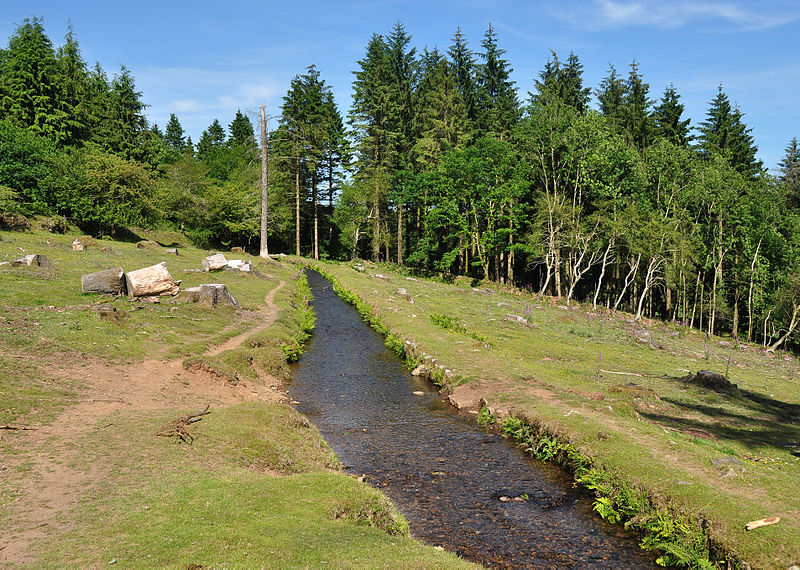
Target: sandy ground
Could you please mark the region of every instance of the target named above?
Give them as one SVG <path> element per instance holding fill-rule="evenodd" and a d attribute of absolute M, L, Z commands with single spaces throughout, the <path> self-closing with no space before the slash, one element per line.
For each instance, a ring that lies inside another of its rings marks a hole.
<path fill-rule="evenodd" d="M 0 468 L 0 477 L 7 477 L 3 472 L 12 469 L 23 461 L 31 462 L 31 469 L 18 488 L 20 498 L 5 507 L 11 511 L 10 520 L 4 521 L 3 526 L 21 530 L 0 532 L 0 562 L 4 566 L 29 563 L 28 548 L 37 541 L 47 539 L 55 527 L 69 526 L 73 508 L 77 503 L 78 491 L 104 475 L 103 464 L 95 464 L 88 472 L 69 469 L 70 459 L 80 452 L 72 443 L 91 430 L 102 429 L 104 419 L 120 410 L 176 410 L 176 417 L 183 415 L 197 403 L 210 404 L 212 408 L 252 400 L 279 402 L 288 400 L 277 381 L 269 378 L 261 385 L 231 385 L 202 370 L 185 370 L 181 360 L 165 361 L 148 360 L 124 366 L 108 366 L 99 361 L 68 362 L 61 372 L 66 378 L 77 379 L 86 387 L 77 403 L 69 407 L 51 424 L 34 429 L 13 432 L 13 447 L 24 452 L 8 458 Z M 265 307 L 261 312 L 261 321 L 256 327 L 207 350 L 206 354 L 213 355 L 238 346 L 253 334 L 270 326 L 277 317 L 278 310 L 273 297 L 286 283 L 282 281 L 265 296 Z M 0 433 L 0 442 L 11 441 L 9 434 Z"/>

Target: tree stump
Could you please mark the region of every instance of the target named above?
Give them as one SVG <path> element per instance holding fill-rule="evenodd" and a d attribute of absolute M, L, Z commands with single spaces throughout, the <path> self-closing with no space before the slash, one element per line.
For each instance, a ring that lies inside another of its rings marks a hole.
<path fill-rule="evenodd" d="M 87 250 L 87 246 L 79 240 L 75 239 L 72 243 L 72 247 L 73 251 L 81 252 L 85 252 Z"/>
<path fill-rule="evenodd" d="M 123 267 L 118 267 L 80 276 L 81 278 L 81 288 L 83 293 L 97 293 L 118 295 L 125 293 L 125 281 Z"/>
<path fill-rule="evenodd" d="M 126 287 L 129 297 L 136 297 L 164 295 L 174 295 L 179 292 L 181 281 L 175 281 L 169 273 L 166 266 L 166 261 L 161 263 L 134 271 L 125 274 Z"/>
<path fill-rule="evenodd" d="M 213 307 L 219 304 L 227 306 L 239 306 L 239 304 L 233 297 L 227 289 L 226 285 L 222 284 L 203 284 L 199 286 L 185 289 L 182 293 L 182 298 L 188 301 L 197 303 L 204 306 Z"/>
<path fill-rule="evenodd" d="M 204 271 L 208 272 L 215 271 L 223 269 L 227 266 L 228 262 L 223 254 L 215 254 L 202 259 L 202 267 Z"/>
<path fill-rule="evenodd" d="M 47 257 L 47 256 L 40 254 L 31 254 L 10 262 L 11 267 L 30 266 L 38 266 L 47 269 L 54 269 L 54 267 Z"/>
<path fill-rule="evenodd" d="M 166 248 L 164 251 L 165 254 L 168 254 L 177 256 L 179 255 L 178 250 L 177 248 Z"/>
<path fill-rule="evenodd" d="M 240 259 L 232 260 L 227 262 L 227 269 L 231 269 L 237 271 L 245 272 L 250 273 L 252 270 L 252 265 L 250 261 L 244 261 Z"/>

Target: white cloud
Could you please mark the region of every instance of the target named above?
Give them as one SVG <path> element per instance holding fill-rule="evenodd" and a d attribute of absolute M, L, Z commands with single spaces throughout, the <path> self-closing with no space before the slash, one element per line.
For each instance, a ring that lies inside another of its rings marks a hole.
<path fill-rule="evenodd" d="M 771 28 L 788 24 L 798 19 L 797 11 L 776 4 L 769 9 L 756 11 L 748 6 L 726 1 L 672 2 L 668 0 L 595 0 L 590 6 L 582 7 L 569 14 L 561 12 L 561 17 L 588 29 L 609 29 L 633 26 L 652 26 L 666 28 L 675 28 L 699 21 L 717 22 L 721 20 L 740 30 L 758 30 Z"/>

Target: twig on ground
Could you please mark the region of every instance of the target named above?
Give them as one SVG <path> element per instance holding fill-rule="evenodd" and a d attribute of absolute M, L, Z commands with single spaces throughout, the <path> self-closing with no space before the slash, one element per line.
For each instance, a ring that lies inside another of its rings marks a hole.
<path fill-rule="evenodd" d="M 192 444 L 194 437 L 188 432 L 188 425 L 202 420 L 202 416 L 208 414 L 210 405 L 206 405 L 203 409 L 175 420 L 160 430 L 156 435 L 166 437 L 177 437 L 180 441 Z"/>

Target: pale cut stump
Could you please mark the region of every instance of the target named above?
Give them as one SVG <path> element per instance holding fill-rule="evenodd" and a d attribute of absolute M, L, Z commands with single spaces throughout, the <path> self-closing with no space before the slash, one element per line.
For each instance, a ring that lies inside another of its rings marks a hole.
<path fill-rule="evenodd" d="M 135 297 L 167 295 L 175 295 L 179 292 L 181 281 L 175 281 L 169 273 L 167 269 L 166 262 L 161 263 L 134 271 L 126 273 L 125 277 L 127 292 L 130 297 Z"/>

